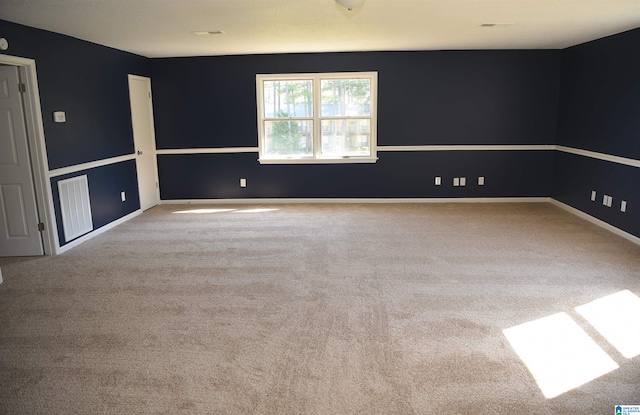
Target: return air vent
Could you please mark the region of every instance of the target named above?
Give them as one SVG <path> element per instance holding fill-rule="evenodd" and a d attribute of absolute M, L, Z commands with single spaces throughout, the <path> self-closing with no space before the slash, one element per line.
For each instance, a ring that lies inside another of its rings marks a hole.
<path fill-rule="evenodd" d="M 59 181 L 58 187 L 65 240 L 67 242 L 93 230 L 87 175 L 76 177 Z"/>

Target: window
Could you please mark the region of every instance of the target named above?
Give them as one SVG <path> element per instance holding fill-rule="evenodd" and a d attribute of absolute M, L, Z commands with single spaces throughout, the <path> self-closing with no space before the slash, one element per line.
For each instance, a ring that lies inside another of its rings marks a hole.
<path fill-rule="evenodd" d="M 347 73 L 256 75 L 260 163 L 342 163 L 373 162 L 377 161 L 376 146 L 376 126 L 377 72 L 357 72 Z"/>

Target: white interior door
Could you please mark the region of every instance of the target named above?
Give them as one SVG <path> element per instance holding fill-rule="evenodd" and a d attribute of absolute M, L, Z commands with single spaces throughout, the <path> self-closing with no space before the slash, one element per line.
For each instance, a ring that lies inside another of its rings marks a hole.
<path fill-rule="evenodd" d="M 136 157 L 137 172 L 141 209 L 145 210 L 159 204 L 158 174 L 157 169 L 153 113 L 151 95 L 151 82 L 149 78 L 129 74 L 129 86 L 132 120 Z"/>
<path fill-rule="evenodd" d="M 27 138 L 21 94 L 19 90 L 18 68 L 14 66 L 0 66 L 0 215 L 0 256 L 31 256 L 44 254 L 41 235 L 38 228 L 39 222 Z"/>

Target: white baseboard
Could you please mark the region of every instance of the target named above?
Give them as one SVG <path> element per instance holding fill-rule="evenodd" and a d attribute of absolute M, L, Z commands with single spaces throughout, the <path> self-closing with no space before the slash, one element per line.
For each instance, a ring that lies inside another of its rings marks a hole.
<path fill-rule="evenodd" d="M 361 203 L 366 204 L 377 203 L 381 204 L 402 203 L 539 203 L 550 202 L 552 198 L 546 197 L 508 197 L 504 198 L 264 198 L 236 199 L 193 199 L 171 200 L 162 200 L 160 204 L 265 204 L 354 204 Z"/>
<path fill-rule="evenodd" d="M 610 224 L 594 217 L 586 213 L 564 203 L 554 199 L 551 199 L 551 203 L 573 214 L 594 224 L 603 228 L 636 244 L 640 245 L 640 238 Z"/>
<path fill-rule="evenodd" d="M 55 254 L 60 254 L 65 252 L 78 245 L 121 224 L 141 214 L 144 210 L 139 209 L 125 216 L 110 223 L 92 231 L 89 233 L 81 237 L 76 239 L 69 243 L 59 248 Z"/>

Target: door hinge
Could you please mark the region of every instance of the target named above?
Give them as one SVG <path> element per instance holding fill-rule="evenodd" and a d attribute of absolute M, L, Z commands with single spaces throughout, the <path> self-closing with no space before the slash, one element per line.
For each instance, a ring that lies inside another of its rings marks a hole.
<path fill-rule="evenodd" d="M 45 226 L 44 223 L 38 223 L 38 231 L 42 232 L 43 231 L 45 230 Z"/>
<path fill-rule="evenodd" d="M 151 99 L 151 92 L 148 93 L 149 99 Z"/>
<path fill-rule="evenodd" d="M 25 93 L 26 91 L 26 85 L 23 83 L 18 83 L 18 91 L 21 93 Z"/>

